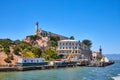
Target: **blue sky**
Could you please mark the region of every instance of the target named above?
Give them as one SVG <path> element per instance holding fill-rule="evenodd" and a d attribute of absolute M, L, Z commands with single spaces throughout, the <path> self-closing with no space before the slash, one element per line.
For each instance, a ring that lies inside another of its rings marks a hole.
<path fill-rule="evenodd" d="M 118 0 L 0 0 L 0 38 L 9 38 L 13 40 L 19 39 L 21 40 L 26 37 L 25 36 L 34 34 L 35 32 L 35 25 L 36 21 L 39 21 L 39 28 L 52 32 L 66 36 L 74 36 L 76 40 L 90 39 L 91 40 L 93 44 L 92 46 L 92 50 L 98 50 L 99 46 L 101 45 L 103 49 L 103 53 L 106 54 L 111 54 L 113 53 L 120 54 L 120 32 L 120 1 Z"/>

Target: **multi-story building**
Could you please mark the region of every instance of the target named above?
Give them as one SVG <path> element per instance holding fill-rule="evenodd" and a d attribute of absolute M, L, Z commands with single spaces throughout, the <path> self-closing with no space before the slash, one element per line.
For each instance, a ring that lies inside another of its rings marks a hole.
<path fill-rule="evenodd" d="M 67 55 L 67 54 L 71 53 L 72 50 L 74 50 L 73 53 L 78 54 L 82 53 L 81 52 L 82 46 L 80 42 L 75 40 L 60 40 L 62 41 L 58 41 L 58 50 L 57 48 L 59 56 L 61 54 Z"/>
<path fill-rule="evenodd" d="M 69 40 L 62 40 L 58 41 L 58 45 L 57 52 L 58 50 L 58 55 L 68 56 L 71 52 L 75 54 L 73 55 L 76 55 L 78 57 L 83 57 L 83 56 L 87 58 L 89 57 L 90 52 L 91 52 L 89 47 L 85 45 L 81 45 L 83 44 L 81 42 L 76 40 L 72 40 L 68 39 Z"/>
<path fill-rule="evenodd" d="M 40 29 L 38 27 L 38 22 L 36 22 L 36 33 L 35 34 L 39 36 L 44 37 L 55 36 L 57 36 L 61 39 L 59 40 L 70 39 L 68 37 L 64 36 L 54 33 Z"/>

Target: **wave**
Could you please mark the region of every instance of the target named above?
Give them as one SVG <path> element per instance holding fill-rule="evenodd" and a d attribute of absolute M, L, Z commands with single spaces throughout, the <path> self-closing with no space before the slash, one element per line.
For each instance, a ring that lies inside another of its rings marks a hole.
<path fill-rule="evenodd" d="M 120 74 L 117 74 L 119 75 L 111 78 L 115 80 L 120 80 Z"/>

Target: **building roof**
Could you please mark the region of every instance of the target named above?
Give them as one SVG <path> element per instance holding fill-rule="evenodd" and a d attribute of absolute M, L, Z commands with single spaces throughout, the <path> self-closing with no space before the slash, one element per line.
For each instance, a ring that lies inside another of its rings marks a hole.
<path fill-rule="evenodd" d="M 66 39 L 68 40 L 61 40 L 57 42 L 79 42 L 76 40 Z"/>

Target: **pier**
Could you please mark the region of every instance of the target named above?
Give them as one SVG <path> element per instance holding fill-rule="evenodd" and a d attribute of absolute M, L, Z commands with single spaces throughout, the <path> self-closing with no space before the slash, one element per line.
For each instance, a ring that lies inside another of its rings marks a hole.
<path fill-rule="evenodd" d="M 47 65 L 33 66 L 25 66 L 11 65 L 12 66 L 4 65 L 0 65 L 0 72 L 5 72 L 10 71 L 8 72 L 13 71 L 23 71 L 36 70 L 43 70 L 56 69 L 62 68 L 75 67 L 79 67 L 83 66 L 90 67 L 104 67 L 115 63 L 112 61 L 110 62 L 105 63 L 107 62 L 90 62 L 92 63 L 86 62 L 82 62 L 78 64 L 69 64 L 55 65 Z"/>
<path fill-rule="evenodd" d="M 48 65 L 44 65 L 42 66 L 15 66 L 7 67 L 9 66 L 4 67 L 0 67 L 0 72 L 14 71 L 23 71 L 36 70 L 43 70 L 54 69 L 63 68 L 74 67 L 78 67 L 75 65 L 52 65 L 54 66 Z"/>

